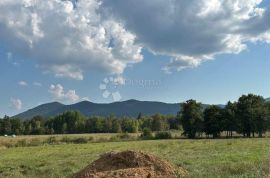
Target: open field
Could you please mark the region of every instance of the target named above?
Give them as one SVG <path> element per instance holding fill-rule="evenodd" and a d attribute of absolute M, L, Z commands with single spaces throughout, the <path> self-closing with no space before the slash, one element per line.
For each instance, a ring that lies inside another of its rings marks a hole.
<path fill-rule="evenodd" d="M 0 151 L 0 177 L 14 177 L 18 178 L 23 177 L 68 177 L 81 169 L 99 157 L 99 155 L 105 152 L 131 149 L 132 150 L 141 150 L 158 156 L 167 160 L 176 165 L 180 165 L 189 171 L 190 177 L 266 177 L 270 177 L 270 138 L 256 138 L 254 139 L 222 139 L 212 140 L 208 139 L 194 140 L 183 139 L 165 140 L 132 141 L 120 142 L 111 142 L 79 144 L 43 145 L 44 146 L 2 148 Z"/>

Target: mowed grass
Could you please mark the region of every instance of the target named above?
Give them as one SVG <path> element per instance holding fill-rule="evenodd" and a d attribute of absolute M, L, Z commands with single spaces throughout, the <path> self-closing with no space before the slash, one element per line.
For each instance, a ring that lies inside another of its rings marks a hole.
<path fill-rule="evenodd" d="M 247 178 L 256 177 L 260 178 L 265 177 L 270 177 L 270 138 L 257 138 L 253 139 L 210 139 L 190 140 L 186 139 L 170 140 L 126 141 L 128 142 L 109 142 L 99 143 L 77 144 L 49 145 L 30 147 L 19 147 L 0 149 L 0 177 L 14 177 L 18 178 L 23 177 L 68 177 L 86 166 L 93 161 L 98 158 L 100 154 L 111 151 L 132 150 L 138 150 L 153 154 L 165 159 L 178 166 L 182 166 L 189 171 L 189 177 L 205 177 L 209 178 L 214 177 L 243 177 Z"/>

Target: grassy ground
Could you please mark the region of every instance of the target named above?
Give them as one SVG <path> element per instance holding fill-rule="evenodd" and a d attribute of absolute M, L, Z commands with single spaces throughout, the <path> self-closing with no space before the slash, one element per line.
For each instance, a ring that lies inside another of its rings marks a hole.
<path fill-rule="evenodd" d="M 68 177 L 84 167 L 99 157 L 99 155 L 105 152 L 111 151 L 132 149 L 133 150 L 141 150 L 156 155 L 165 159 L 176 165 L 182 166 L 189 171 L 191 177 L 205 177 L 209 178 L 214 177 L 270 177 L 270 138 L 256 138 L 254 139 L 227 139 L 207 140 L 209 139 L 193 140 L 184 139 L 176 140 L 159 140 L 139 141 L 117 142 L 92 143 L 84 144 L 73 144 L 49 145 L 30 147 L 4 148 L 0 149 L 0 177 L 14 177 L 18 178 L 23 177 Z"/>

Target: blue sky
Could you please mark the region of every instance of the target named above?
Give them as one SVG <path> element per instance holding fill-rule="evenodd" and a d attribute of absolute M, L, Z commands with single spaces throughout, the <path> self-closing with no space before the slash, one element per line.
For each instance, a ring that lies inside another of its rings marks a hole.
<path fill-rule="evenodd" d="M 133 10 L 128 8 L 127 1 L 116 0 L 112 3 L 106 0 L 100 5 L 94 0 L 88 1 L 82 0 L 75 6 L 67 1 L 48 0 L 53 4 L 51 9 L 47 8 L 46 2 L 41 6 L 24 1 L 16 1 L 0 5 L 0 33 L 0 78 L 1 82 L 0 103 L 0 116 L 17 114 L 40 104 L 55 101 L 70 104 L 85 100 L 101 103 L 132 99 L 167 102 L 172 103 L 181 102 L 192 98 L 204 103 L 213 104 L 223 104 L 230 100 L 235 102 L 241 94 L 253 93 L 270 98 L 270 58 L 270 28 L 269 1 L 246 1 L 240 5 L 233 1 L 218 3 L 214 0 L 210 1 L 183 1 L 167 3 L 161 0 L 137 3 L 133 5 Z M 181 8 L 189 8 L 197 11 L 197 16 L 191 15 L 187 12 L 182 12 Z M 9 14 L 15 8 L 21 8 L 16 17 Z M 89 20 L 86 26 L 85 20 L 77 22 L 79 16 Z M 71 22 L 59 26 L 58 22 L 66 22 L 68 18 Z M 193 23 L 186 24 L 186 19 L 194 19 Z M 150 19 L 139 20 L 142 14 Z M 44 16 L 44 12 L 49 12 L 49 17 Z M 166 14 L 173 7 L 174 11 Z M 208 26 L 213 23 L 213 27 Z M 155 12 L 150 10 L 154 8 Z"/>

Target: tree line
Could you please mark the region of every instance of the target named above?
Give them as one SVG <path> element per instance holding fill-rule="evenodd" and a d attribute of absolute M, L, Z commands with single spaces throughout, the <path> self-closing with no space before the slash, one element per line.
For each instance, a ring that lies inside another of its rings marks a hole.
<path fill-rule="evenodd" d="M 270 129 L 270 103 L 265 101 L 263 97 L 257 95 L 249 94 L 247 95 L 243 95 L 239 98 L 237 102 L 228 102 L 225 107 L 219 107 L 215 105 L 211 105 L 204 109 L 201 103 L 197 102 L 194 100 L 189 100 L 182 104 L 182 110 L 178 113 L 178 117 L 181 121 L 184 132 L 183 134 L 190 138 L 200 137 L 204 134 L 207 136 L 211 136 L 214 138 L 220 137 L 221 133 L 225 132 L 227 137 L 232 137 L 234 133 L 242 134 L 245 137 L 257 136 L 262 137 L 264 133 Z"/>
<path fill-rule="evenodd" d="M 0 119 L 0 134 L 3 135 L 7 134 L 8 135 L 14 134 L 19 135 L 30 135 L 53 134 L 64 134 L 87 133 L 134 133 L 141 132 L 144 128 L 148 128 L 154 131 L 164 131 L 172 129 L 180 129 L 180 121 L 176 120 L 179 119 L 172 115 L 166 115 L 156 114 L 152 116 L 142 116 L 140 113 L 137 118 L 128 117 L 124 117 L 118 118 L 113 115 L 107 117 L 95 116 L 87 117 L 83 115 L 77 111 L 67 111 L 62 114 L 51 118 L 44 118 L 40 116 L 36 116 L 29 120 L 25 120 L 23 121 L 19 119 L 6 116 L 2 119 Z"/>
<path fill-rule="evenodd" d="M 152 116 L 143 116 L 140 113 L 137 118 L 127 117 L 122 117 L 118 118 L 113 115 L 107 116 L 107 117 L 95 116 L 86 117 L 77 111 L 68 111 L 54 117 L 48 118 L 44 118 L 39 115 L 27 120 L 22 120 L 15 118 L 11 118 L 7 116 L 0 120 L 0 135 L 10 135 L 12 134 L 21 135 L 59 134 L 86 133 L 131 133 L 142 132 L 146 129 L 152 131 L 183 130 L 183 134 L 189 138 L 201 137 L 204 136 L 216 138 L 224 134 L 228 137 L 232 137 L 236 134 L 241 134 L 245 137 L 257 136 L 262 137 L 264 133 L 270 129 L 270 103 L 265 101 L 263 97 L 251 94 L 241 96 L 236 103 L 229 102 L 224 106 L 211 105 L 206 107 L 195 100 L 189 100 L 181 104 L 180 110 L 176 116 L 172 115 L 166 115 L 156 114 Z"/>

